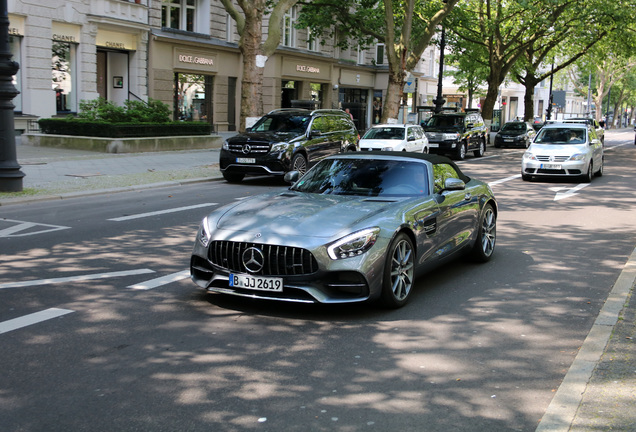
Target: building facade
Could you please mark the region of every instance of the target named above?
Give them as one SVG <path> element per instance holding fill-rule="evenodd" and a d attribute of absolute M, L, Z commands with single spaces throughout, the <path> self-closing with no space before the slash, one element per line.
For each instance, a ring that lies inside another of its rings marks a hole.
<path fill-rule="evenodd" d="M 121 106 L 127 100 L 157 99 L 171 106 L 175 120 L 209 122 L 217 132 L 238 130 L 243 61 L 238 47 L 239 37 L 233 20 L 217 0 L 51 0 L 44 2 L 25 0 L 8 0 L 12 58 L 21 65 L 14 81 L 20 93 L 14 100 L 16 129 L 25 130 L 24 119 L 72 115 L 78 112 L 81 101 L 102 97 Z M 296 29 L 299 6 L 295 6 L 285 16 L 279 48 L 265 63 L 263 93 L 264 111 L 289 107 L 349 109 L 359 130 L 363 131 L 380 120 L 388 79 L 388 70 L 384 46 L 380 44 L 364 49 L 355 48 L 339 49 L 333 41 L 314 38 L 309 31 Z M 418 107 L 432 106 L 437 93 L 439 50 L 431 45 L 407 79 L 407 92 L 398 122 L 418 122 L 422 120 Z M 447 105 L 458 109 L 479 108 L 479 100 L 469 107 L 466 98 L 446 76 L 443 94 Z M 523 115 L 523 91 L 505 88 L 500 102 L 506 102 L 506 119 Z"/>

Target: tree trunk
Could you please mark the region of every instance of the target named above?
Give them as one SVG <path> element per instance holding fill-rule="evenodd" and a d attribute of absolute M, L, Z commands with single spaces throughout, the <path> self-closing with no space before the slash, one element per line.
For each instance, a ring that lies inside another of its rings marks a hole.
<path fill-rule="evenodd" d="M 398 119 L 399 111 L 402 102 L 405 79 L 405 72 L 402 70 L 395 71 L 390 68 L 389 75 L 388 84 L 386 97 L 384 103 L 382 114 L 382 123 L 387 123 L 391 121 L 388 119 Z"/>
<path fill-rule="evenodd" d="M 489 82 L 486 97 L 482 109 L 482 117 L 486 122 L 489 127 L 492 122 L 493 114 L 494 107 L 497 101 L 499 83 L 493 83 Z"/>
<path fill-rule="evenodd" d="M 536 86 L 540 81 L 533 76 L 529 76 L 527 75 L 524 79 L 524 86 L 525 90 L 524 99 L 524 122 L 532 122 L 535 114 L 534 111 L 534 91 Z M 541 115 L 538 112 L 537 115 Z"/>
<path fill-rule="evenodd" d="M 244 131 L 246 126 L 246 119 L 250 117 L 259 117 L 263 115 L 263 104 L 262 91 L 264 72 L 264 65 L 266 58 L 262 56 L 261 52 L 262 32 L 262 20 L 252 14 L 246 14 L 245 18 L 245 28 L 239 46 L 243 59 L 243 72 L 242 76 L 240 118 L 239 130 Z"/>

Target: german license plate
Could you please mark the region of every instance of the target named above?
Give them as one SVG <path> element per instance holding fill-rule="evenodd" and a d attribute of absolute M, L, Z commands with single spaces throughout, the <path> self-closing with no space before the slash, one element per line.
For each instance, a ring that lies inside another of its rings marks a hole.
<path fill-rule="evenodd" d="M 544 169 L 549 169 L 558 170 L 562 169 L 562 165 L 561 164 L 545 163 L 547 164 L 542 164 L 541 168 Z"/>
<path fill-rule="evenodd" d="M 266 291 L 283 292 L 283 279 L 274 277 L 264 277 L 240 274 L 229 274 L 229 286 L 232 287 Z"/>
<path fill-rule="evenodd" d="M 438 148 L 439 146 L 439 144 L 437 143 L 430 143 L 429 141 L 429 147 L 432 148 Z"/>
<path fill-rule="evenodd" d="M 504 142 L 512 142 L 515 140 L 511 139 L 504 139 Z"/>
<path fill-rule="evenodd" d="M 256 159 L 254 158 L 236 158 L 236 162 L 239 163 L 252 164 L 256 163 Z"/>

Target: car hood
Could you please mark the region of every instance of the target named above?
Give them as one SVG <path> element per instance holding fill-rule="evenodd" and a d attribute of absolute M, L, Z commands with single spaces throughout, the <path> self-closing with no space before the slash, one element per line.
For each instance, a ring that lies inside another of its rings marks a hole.
<path fill-rule="evenodd" d="M 503 136 L 513 137 L 518 136 L 524 135 L 527 133 L 524 131 L 505 131 L 502 130 L 496 135 Z"/>
<path fill-rule="evenodd" d="M 393 147 L 391 148 L 403 146 L 405 142 L 404 140 L 386 139 L 361 139 L 358 146 L 363 147 L 378 148 Z"/>
<path fill-rule="evenodd" d="M 341 232 L 347 233 L 359 226 L 364 229 L 365 220 L 370 224 L 376 224 L 375 217 L 392 209 L 400 198 L 392 199 L 312 194 L 289 191 L 284 191 L 256 196 L 225 208 L 216 221 L 216 229 L 223 230 L 259 233 L 264 237 L 281 236 L 298 236 L 329 238 Z"/>
<path fill-rule="evenodd" d="M 544 154 L 551 155 L 549 154 L 560 155 L 573 155 L 579 153 L 587 153 L 589 150 L 589 146 L 586 144 L 574 144 L 576 145 L 566 144 L 561 145 L 557 144 L 542 144 L 532 143 L 528 149 L 528 151 L 537 154 Z"/>
<path fill-rule="evenodd" d="M 267 142 L 272 143 L 281 142 L 285 142 L 304 134 L 301 132 L 289 132 L 273 131 L 271 132 L 256 132 L 242 133 L 228 138 L 228 143 L 240 142 L 240 143 L 252 141 L 259 142 Z"/>

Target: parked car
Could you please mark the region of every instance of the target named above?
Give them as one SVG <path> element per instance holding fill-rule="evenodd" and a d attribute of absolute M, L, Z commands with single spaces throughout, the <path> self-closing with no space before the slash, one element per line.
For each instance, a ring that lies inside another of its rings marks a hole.
<path fill-rule="evenodd" d="M 250 298 L 306 303 L 347 303 L 379 300 L 389 308 L 402 307 L 410 298 L 417 275 L 466 252 L 477 262 L 487 262 L 493 254 L 496 238 L 497 203 L 489 185 L 467 176 L 447 157 L 406 152 L 355 152 L 325 158 L 301 177 L 297 171 L 286 174 L 285 179 L 294 184 L 289 188 L 245 199 L 217 209 L 204 218 L 197 233 L 190 264 L 192 280 L 205 291 Z"/>
<path fill-rule="evenodd" d="M 244 133 L 231 137 L 224 143 L 220 153 L 220 169 L 224 178 L 230 182 L 241 182 L 246 175 L 275 175 L 282 176 L 293 169 L 303 173 L 312 165 L 328 156 L 342 152 L 358 150 L 359 135 L 350 115 L 341 110 L 278 109 L 270 112 L 261 118 Z"/>
<path fill-rule="evenodd" d="M 604 167 L 604 161 L 603 146 L 594 129 L 585 124 L 569 123 L 545 125 L 539 132 L 532 143 L 523 156 L 521 173 L 523 180 L 530 180 L 534 177 L 582 177 L 583 181 L 588 182 L 592 180 L 593 175 L 602 176 Z"/>
<path fill-rule="evenodd" d="M 572 123 L 582 123 L 586 124 L 590 126 L 595 130 L 598 137 L 601 141 L 602 144 L 604 144 L 604 129 L 599 122 L 592 118 L 584 117 L 578 117 L 574 118 L 570 118 L 562 120 L 562 122 L 567 124 Z"/>
<path fill-rule="evenodd" d="M 530 144 L 536 133 L 532 126 L 522 121 L 513 121 L 511 122 L 507 122 L 496 135 L 494 139 L 494 147 L 498 148 L 506 146 L 520 146 L 527 148 Z"/>
<path fill-rule="evenodd" d="M 428 141 L 420 125 L 406 124 L 384 124 L 374 126 L 367 131 L 360 140 L 359 145 L 361 151 L 405 151 L 423 153 L 428 153 Z"/>
<path fill-rule="evenodd" d="M 482 157 L 486 151 L 487 129 L 483 120 L 480 114 L 476 112 L 470 113 L 445 113 L 435 114 L 425 121 L 422 125 L 429 143 L 429 149 L 430 153 L 450 155 L 450 156 L 460 160 L 464 159 L 468 151 L 473 151 L 475 157 Z"/>

